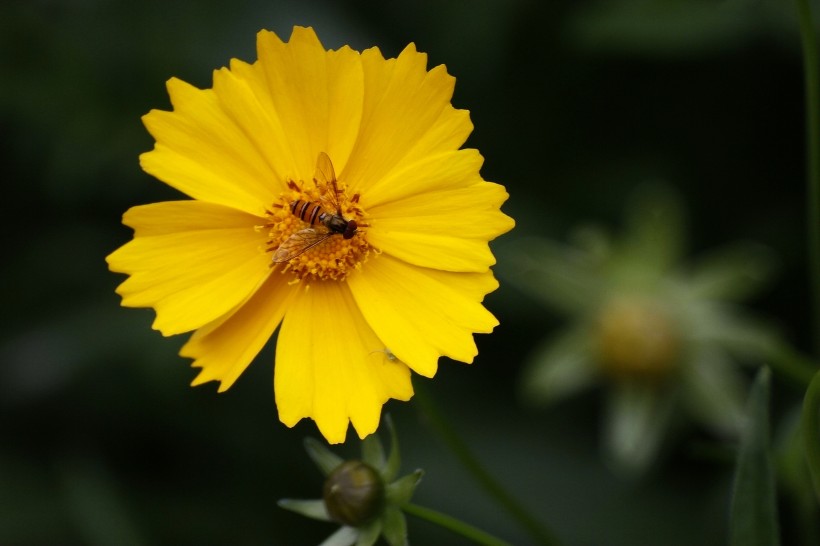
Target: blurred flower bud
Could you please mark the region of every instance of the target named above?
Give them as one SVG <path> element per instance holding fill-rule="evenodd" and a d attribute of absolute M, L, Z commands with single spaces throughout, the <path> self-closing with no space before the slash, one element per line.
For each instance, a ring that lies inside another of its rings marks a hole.
<path fill-rule="evenodd" d="M 383 508 L 385 497 L 385 488 L 383 480 L 377 471 L 370 465 L 358 460 L 350 460 L 343 463 L 330 473 L 324 484 L 323 497 L 328 514 L 333 520 L 346 525 L 357 527 L 378 516 Z"/>
<path fill-rule="evenodd" d="M 660 306 L 638 299 L 619 299 L 603 307 L 598 314 L 596 328 L 598 360 L 602 370 L 616 379 L 638 379 L 656 381 L 664 380 L 678 365 L 682 343 L 678 325 Z"/>

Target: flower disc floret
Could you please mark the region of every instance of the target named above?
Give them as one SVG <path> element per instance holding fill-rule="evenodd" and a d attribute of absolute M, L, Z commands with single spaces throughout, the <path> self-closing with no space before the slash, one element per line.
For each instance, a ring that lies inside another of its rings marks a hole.
<path fill-rule="evenodd" d="M 351 271 L 359 269 L 366 260 L 371 249 L 368 244 L 363 230 L 358 231 L 353 237 L 346 239 L 340 233 L 330 233 L 324 225 L 311 226 L 293 213 L 290 206 L 295 202 L 318 204 L 328 214 L 340 214 L 346 221 L 354 221 L 361 226 L 366 226 L 364 212 L 358 204 L 358 194 L 348 199 L 345 191 L 340 188 L 339 194 L 331 198 L 331 192 L 335 193 L 333 189 L 318 187 L 315 181 L 309 183 L 288 181 L 290 191 L 284 192 L 267 213 L 268 221 L 263 227 L 268 232 L 267 251 L 274 253 L 294 236 L 305 230 L 313 230 L 327 237 L 319 243 L 281 264 L 278 269 L 281 273 L 289 275 L 296 281 L 343 281 Z"/>

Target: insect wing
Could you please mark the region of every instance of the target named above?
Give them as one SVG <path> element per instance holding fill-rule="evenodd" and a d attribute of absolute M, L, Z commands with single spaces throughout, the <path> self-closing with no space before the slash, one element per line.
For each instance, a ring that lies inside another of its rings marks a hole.
<path fill-rule="evenodd" d="M 333 185 L 335 188 L 336 177 L 334 168 L 331 160 L 325 152 L 320 152 L 319 157 L 318 155 L 314 178 L 318 186 L 323 186 Z"/>
<path fill-rule="evenodd" d="M 312 228 L 308 228 L 299 231 L 293 234 L 279 246 L 274 254 L 272 261 L 274 263 L 281 263 L 286 262 L 300 255 L 310 249 L 321 243 L 334 233 L 330 232 L 318 231 Z"/>
<path fill-rule="evenodd" d="M 325 152 L 320 152 L 318 157 L 314 179 L 318 187 L 322 188 L 327 197 L 322 200 L 328 202 L 323 204 L 327 209 L 332 210 L 341 217 L 341 208 L 339 202 L 339 191 L 337 187 L 337 183 L 335 171 L 331 160 Z"/>

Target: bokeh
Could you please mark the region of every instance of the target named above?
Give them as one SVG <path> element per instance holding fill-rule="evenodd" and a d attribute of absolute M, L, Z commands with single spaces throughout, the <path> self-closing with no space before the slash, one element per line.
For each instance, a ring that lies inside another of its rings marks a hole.
<path fill-rule="evenodd" d="M 803 83 L 797 25 L 788 3 L 771 0 L 554 0 L 477 0 L 406 2 L 234 0 L 230 2 L 90 0 L 6 0 L 0 4 L 0 145 L 3 328 L 0 332 L 0 545 L 317 544 L 334 529 L 277 508 L 280 497 L 316 498 L 322 480 L 302 450 L 302 438 L 318 434 L 309 421 L 289 430 L 278 422 L 273 397 L 272 344 L 227 393 L 217 394 L 215 384 L 189 388 L 195 373 L 177 353 L 185 336 L 167 339 L 150 329 L 153 312 L 121 308 L 114 289 L 124 278 L 107 271 L 104 257 L 131 237 L 119 218 L 129 206 L 179 197 L 175 192 L 139 170 L 138 155 L 154 145 L 139 118 L 151 108 L 170 109 L 163 82 L 173 76 L 209 88 L 212 71 L 234 59 L 255 60 L 255 33 L 264 27 L 286 38 L 294 24 L 313 26 L 326 47 L 379 48 L 393 57 L 410 41 L 457 77 L 454 106 L 470 110 L 476 128 L 468 143 L 484 155 L 483 177 L 506 185 L 511 197 L 504 210 L 518 221 L 516 229 L 493 244 L 499 256 L 529 235 L 565 241 L 576 225 L 590 221 L 618 231 L 627 196 L 638 186 L 659 182 L 675 189 L 688 213 L 686 253 L 694 254 L 735 241 L 753 241 L 772 249 L 779 265 L 776 279 L 747 306 L 776 323 L 783 336 L 800 349 L 811 351 L 805 240 Z M 506 281 L 499 268 L 501 285 L 485 302 L 501 323 L 492 335 L 478 335 L 479 356 L 472 366 L 444 361 L 434 382 L 416 376 L 493 474 L 570 545 L 724 544 L 732 475 L 732 450 L 700 429 L 682 431 L 671 439 L 656 464 L 638 479 L 625 479 L 603 462 L 600 452 L 601 401 L 595 390 L 539 411 L 520 404 L 518 381 L 527 358 L 544 336 L 564 322 Z M 426 469 L 413 500 L 476 524 L 516 544 L 528 544 L 528 536 L 473 483 L 413 403 L 388 403 L 401 440 L 404 470 Z M 410 539 L 415 544 L 460 544 L 458 537 L 409 517 Z M 776 420 L 783 417 L 800 392 L 777 382 L 773 398 Z M 341 454 L 358 453 L 352 430 Z M 782 524 L 788 537 L 790 511 L 785 505 Z"/>

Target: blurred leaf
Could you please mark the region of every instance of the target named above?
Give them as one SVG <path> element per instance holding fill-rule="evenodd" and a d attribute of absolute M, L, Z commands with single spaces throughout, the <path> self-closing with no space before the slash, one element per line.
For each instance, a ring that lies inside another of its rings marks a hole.
<path fill-rule="evenodd" d="M 597 368 L 594 362 L 590 342 L 590 336 L 587 328 L 576 328 L 560 334 L 542 343 L 529 360 L 527 367 L 521 377 L 520 390 L 524 399 L 531 404 L 548 404 L 577 392 L 593 383 L 597 375 Z"/>
<path fill-rule="evenodd" d="M 817 497 L 820 501 L 820 371 L 818 371 L 813 378 L 805 395 L 801 423 L 806 458 Z"/>
<path fill-rule="evenodd" d="M 525 238 L 509 246 L 509 254 L 508 259 L 499 260 L 501 270 L 510 281 L 526 292 L 536 297 L 549 308 L 571 315 L 590 309 L 600 301 L 604 288 L 597 270 L 599 265 L 593 256 L 574 248 L 538 238 Z"/>
<path fill-rule="evenodd" d="M 611 53 L 640 54 L 654 57 L 663 56 L 678 56 L 695 52 L 726 49 L 734 46 L 766 29 L 786 29 L 789 22 L 787 10 L 775 3 L 744 0 L 705 1 L 685 0 L 601 0 L 578 10 L 575 17 L 569 21 L 569 36 L 580 47 Z"/>
<path fill-rule="evenodd" d="M 626 383 L 611 387 L 607 401 L 606 420 L 604 434 L 604 445 L 606 453 L 617 470 L 629 474 L 637 474 L 646 469 L 654 460 L 662 442 L 664 433 L 671 416 L 675 397 L 669 392 L 650 385 L 634 383 Z"/>
<path fill-rule="evenodd" d="M 739 432 L 745 416 L 743 400 L 746 392 L 746 385 L 743 377 L 722 351 L 702 349 L 691 357 L 689 365 L 682 367 L 683 380 L 687 385 L 681 389 L 683 399 L 692 415 L 705 425 L 725 435 L 733 435 Z"/>
<path fill-rule="evenodd" d="M 747 408 L 748 423 L 741 440 L 736 468 L 731 507 L 730 530 L 730 545 L 735 546 L 771 546 L 779 544 L 779 537 L 775 496 L 775 477 L 769 437 L 769 398 L 770 372 L 768 368 L 760 368 L 750 393 Z"/>
<path fill-rule="evenodd" d="M 693 298 L 733 300 L 738 301 L 744 300 L 756 294 L 771 278 L 776 266 L 775 257 L 770 250 L 760 245 L 752 244 L 740 244 L 735 246 L 715 252 L 700 260 L 693 269 L 688 281 L 689 297 Z"/>
<path fill-rule="evenodd" d="M 798 530 L 794 533 L 801 538 L 800 544 L 807 546 L 820 544 L 820 528 L 817 524 L 818 499 L 815 493 L 808 464 L 801 426 L 801 409 L 798 405 L 777 425 L 779 432 L 775 450 L 776 475 L 778 479 L 778 489 L 787 499 L 787 503 L 794 507 L 794 519 Z"/>

